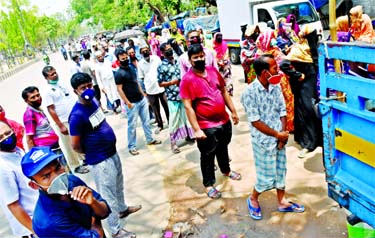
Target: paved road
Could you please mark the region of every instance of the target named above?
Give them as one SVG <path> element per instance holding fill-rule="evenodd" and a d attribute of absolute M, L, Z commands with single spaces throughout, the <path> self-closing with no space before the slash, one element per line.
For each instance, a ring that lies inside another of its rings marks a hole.
<path fill-rule="evenodd" d="M 224 179 L 217 170 L 217 185 L 223 192 L 223 198 L 215 201 L 208 199 L 203 190 L 201 183 L 201 176 L 199 166 L 199 154 L 195 145 L 183 145 L 181 154 L 175 155 L 171 153 L 167 130 L 163 130 L 160 134 L 155 136 L 163 141 L 162 145 L 146 147 L 142 130 L 140 125 L 137 130 L 137 143 L 141 155 L 133 157 L 126 150 L 126 140 L 127 120 L 120 115 L 108 115 L 107 119 L 114 129 L 118 139 L 117 146 L 123 162 L 123 169 L 125 176 L 125 196 L 128 204 L 143 204 L 143 210 L 129 217 L 124 226 L 129 230 L 134 231 L 142 238 L 162 237 L 163 229 L 170 230 L 175 222 L 187 222 L 200 229 L 196 230 L 197 237 L 205 238 L 216 237 L 223 233 L 229 234 L 233 237 L 346 237 L 345 213 L 327 195 L 324 171 L 320 150 L 313 151 L 310 156 L 303 160 L 296 159 L 299 148 L 290 138 L 287 148 L 288 159 L 287 192 L 288 196 L 291 200 L 301 202 L 306 206 L 306 212 L 302 214 L 282 214 L 276 211 L 275 191 L 267 192 L 259 198 L 263 209 L 264 220 L 255 222 L 247 216 L 245 199 L 251 190 L 255 180 L 255 172 L 248 126 L 244 111 L 239 101 L 240 95 L 245 86 L 242 77 L 243 73 L 239 66 L 234 66 L 233 70 L 235 86 L 235 95 L 233 99 L 239 113 L 241 122 L 233 128 L 233 137 L 230 145 L 231 167 L 244 175 L 242 181 L 236 182 Z M 26 106 L 21 97 L 22 88 L 32 85 L 43 87 L 45 81 L 41 74 L 44 63 L 38 62 L 1 83 L 0 103 L 5 109 L 9 118 L 22 122 L 22 116 Z M 69 83 L 70 74 L 68 62 L 63 61 L 61 55 L 56 54 L 51 57 L 51 64 L 56 67 L 61 79 Z M 11 237 L 11 233 L 5 218 L 1 212 L 0 217 L 0 237 Z M 92 174 L 81 176 L 89 185 L 94 187 Z M 201 218 L 202 213 L 206 219 Z"/>

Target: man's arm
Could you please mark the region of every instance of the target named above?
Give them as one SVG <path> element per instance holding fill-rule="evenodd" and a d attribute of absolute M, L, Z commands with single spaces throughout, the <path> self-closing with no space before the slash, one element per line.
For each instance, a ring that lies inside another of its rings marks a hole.
<path fill-rule="evenodd" d="M 71 143 L 73 150 L 79 153 L 83 154 L 85 153 L 82 148 L 81 145 L 81 136 L 70 136 L 71 142 Z"/>
<path fill-rule="evenodd" d="M 128 107 L 130 110 L 133 106 L 133 104 L 129 101 L 124 92 L 122 88 L 122 84 L 117 84 L 116 87 L 117 85 L 117 90 L 120 96 L 123 101 Z"/>
<path fill-rule="evenodd" d="M 57 114 L 55 109 L 55 105 L 54 104 L 47 106 L 47 109 L 52 118 L 59 128 L 61 133 L 64 135 L 68 135 L 68 130 L 65 126 L 60 120 Z"/>
<path fill-rule="evenodd" d="M 273 129 L 263 122 L 259 120 L 257 121 L 251 122 L 251 123 L 256 129 L 265 134 L 269 136 L 275 137 L 278 141 L 280 141 L 284 143 L 286 143 L 288 139 L 289 133 L 283 129 L 284 130 L 280 132 Z M 285 120 L 285 117 L 283 117 L 284 119 L 282 120 Z"/>
<path fill-rule="evenodd" d="M 110 210 L 109 209 L 107 205 L 104 201 L 100 201 L 96 199 L 95 198 L 91 189 L 85 186 L 76 186 L 78 187 L 74 187 L 72 191 L 70 192 L 71 198 L 83 204 L 86 204 L 90 206 L 95 214 L 97 218 L 103 218 L 103 219 L 108 216 Z"/>
<path fill-rule="evenodd" d="M 193 128 L 196 139 L 204 139 L 207 137 L 204 132 L 200 129 L 196 116 L 195 112 L 192 107 L 192 103 L 191 99 L 182 99 L 183 103 L 185 108 L 186 114 L 192 127 Z"/>
<path fill-rule="evenodd" d="M 232 119 L 234 124 L 237 125 L 239 121 L 239 118 L 235 108 L 232 100 L 230 96 L 225 87 L 223 87 L 221 91 L 226 105 L 228 107 L 232 114 Z"/>
<path fill-rule="evenodd" d="M 8 207 L 8 208 L 13 215 L 19 222 L 33 233 L 34 233 L 33 229 L 32 228 L 32 221 L 30 217 L 24 209 L 20 204 L 18 200 L 6 206 Z"/>
<path fill-rule="evenodd" d="M 27 145 L 29 150 L 34 147 L 35 147 L 34 141 L 33 137 L 34 139 L 34 135 L 26 135 L 26 139 Z"/>

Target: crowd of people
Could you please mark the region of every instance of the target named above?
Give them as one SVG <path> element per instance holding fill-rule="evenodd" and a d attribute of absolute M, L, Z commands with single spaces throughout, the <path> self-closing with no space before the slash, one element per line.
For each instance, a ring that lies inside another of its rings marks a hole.
<path fill-rule="evenodd" d="M 106 219 L 112 238 L 136 237 L 135 233 L 125 230 L 120 220 L 140 210 L 142 205 L 130 206 L 125 202 L 124 181 L 120 156 L 116 148 L 116 137 L 113 129 L 106 119 L 107 113 L 125 113 L 127 120 L 127 145 L 130 156 L 139 156 L 136 135 L 137 122 L 140 118 L 147 146 L 158 146 L 163 142 L 155 137 L 168 127 L 171 151 L 176 154 L 181 152 L 178 141 L 185 140 L 189 143 L 196 143 L 199 151 L 202 183 L 209 198 L 218 199 L 222 194 L 215 186 L 215 159 L 222 175 L 236 181 L 241 179 L 241 174 L 231 169 L 228 147 L 232 137 L 232 124 L 236 125 L 240 120 L 232 100 L 234 93 L 227 45 L 221 32 L 214 33 L 212 49 L 205 47 L 200 30 L 187 31 L 184 38 L 177 29 L 164 29 L 160 37 L 151 32 L 148 39 L 138 45 L 131 39 L 114 44 L 106 41 L 91 42 L 89 46 L 80 41 L 80 55 L 61 47 L 63 59 L 71 58 L 70 87 L 61 81 L 55 67 L 48 65 L 43 68 L 42 74 L 46 81 L 42 89 L 32 86 L 25 88 L 21 94 L 27 106 L 23 118 L 23 125 L 7 118 L 4 110 L 0 105 L 0 188 L 2 193 L 1 204 L 16 237 L 105 237 L 101 220 Z M 250 216 L 255 220 L 263 219 L 258 197 L 261 193 L 276 188 L 279 212 L 304 212 L 304 205 L 288 202 L 285 197 L 286 155 L 285 146 L 291 133 L 302 148 L 297 157 L 302 158 L 322 144 L 321 123 L 313 109 L 313 104 L 319 100 L 317 57 L 317 31 L 306 26 L 299 27 L 294 15 L 279 19 L 276 30 L 262 29 L 258 26 L 240 26 L 243 33 L 241 60 L 248 85 L 240 97 L 249 123 L 256 173 L 256 182 L 247 203 Z M 357 40 L 374 40 L 374 29 L 367 29 L 366 18 L 359 8 L 355 7 L 350 12 L 347 31 Z M 89 187 L 75 173 L 94 173 L 96 191 Z M 157 127 L 155 131 L 151 130 L 152 117 Z M 167 123 L 163 120 L 162 107 Z M 22 144 L 25 135 L 26 145 Z"/>

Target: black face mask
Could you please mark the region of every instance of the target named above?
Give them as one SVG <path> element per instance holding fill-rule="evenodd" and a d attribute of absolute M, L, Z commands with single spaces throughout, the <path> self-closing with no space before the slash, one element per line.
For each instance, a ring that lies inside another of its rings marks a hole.
<path fill-rule="evenodd" d="M 164 52 L 164 56 L 169 58 L 173 56 L 173 49 L 171 48 L 169 49 Z"/>
<path fill-rule="evenodd" d="M 130 66 L 129 65 L 129 59 L 126 59 L 122 61 L 119 61 L 121 66 L 126 67 Z"/>
<path fill-rule="evenodd" d="M 6 151 L 8 152 L 14 150 L 16 146 L 17 140 L 16 136 L 14 133 L 6 139 L 0 143 L 0 150 L 2 151 Z"/>
<path fill-rule="evenodd" d="M 190 44 L 201 44 L 202 42 L 200 37 L 196 37 L 192 38 L 190 41 L 189 39 Z"/>
<path fill-rule="evenodd" d="M 193 60 L 194 64 L 192 67 L 200 71 L 204 71 L 205 69 L 205 60 L 196 60 L 198 61 L 194 61 Z"/>
<path fill-rule="evenodd" d="M 38 109 L 41 105 L 41 102 L 37 101 L 33 101 L 35 102 L 30 102 L 31 107 Z"/>
<path fill-rule="evenodd" d="M 259 33 L 254 33 L 249 37 L 255 42 L 256 41 L 259 35 Z"/>
<path fill-rule="evenodd" d="M 150 52 L 146 51 L 147 52 L 143 52 L 143 56 L 144 58 L 148 58 L 150 56 Z"/>
<path fill-rule="evenodd" d="M 222 39 L 223 38 L 219 37 L 217 38 L 216 39 L 217 44 L 218 43 L 222 43 Z"/>

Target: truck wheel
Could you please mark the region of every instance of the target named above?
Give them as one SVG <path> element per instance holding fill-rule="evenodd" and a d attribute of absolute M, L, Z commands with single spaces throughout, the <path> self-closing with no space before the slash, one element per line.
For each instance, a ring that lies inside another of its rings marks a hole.
<path fill-rule="evenodd" d="M 230 48 L 229 52 L 230 56 L 231 63 L 234 64 L 240 64 L 240 48 Z"/>

